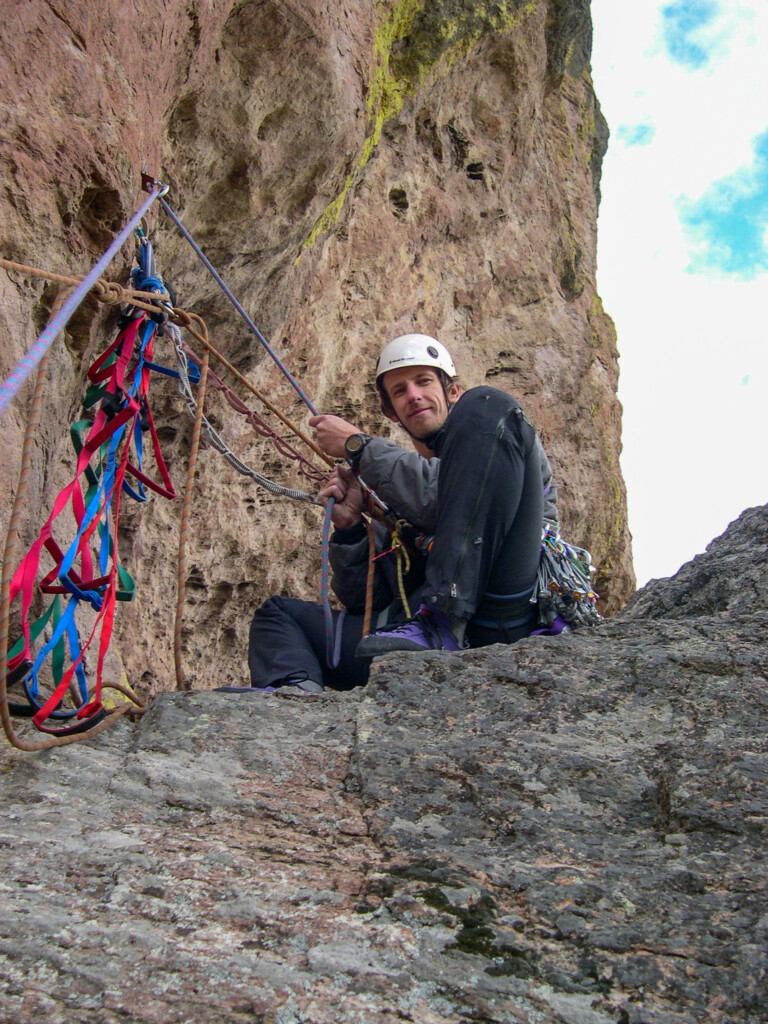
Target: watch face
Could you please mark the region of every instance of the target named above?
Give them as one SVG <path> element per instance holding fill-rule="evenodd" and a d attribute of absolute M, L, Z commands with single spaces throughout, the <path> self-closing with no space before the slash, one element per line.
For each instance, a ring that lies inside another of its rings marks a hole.
<path fill-rule="evenodd" d="M 345 442 L 345 452 L 348 460 L 353 468 L 357 468 L 358 463 L 367 444 L 370 439 L 367 435 L 361 434 L 349 435 Z"/>

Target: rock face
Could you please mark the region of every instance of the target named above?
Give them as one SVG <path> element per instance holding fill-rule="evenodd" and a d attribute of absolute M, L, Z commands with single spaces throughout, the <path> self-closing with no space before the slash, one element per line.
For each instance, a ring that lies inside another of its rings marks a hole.
<path fill-rule="evenodd" d="M 761 1024 L 768 1018 L 767 975 L 768 668 L 764 639 L 768 625 L 768 509 L 750 509 L 674 579 L 652 582 L 625 611 L 591 631 L 456 654 L 392 655 L 378 663 L 365 690 L 311 697 L 197 693 L 161 695 L 138 725 L 122 722 L 92 741 L 34 756 L 4 751 L 0 788 L 3 806 L 0 1019 L 26 1024 L 44 1019 L 60 1024 L 112 1024 L 117 1021 L 294 1024 L 485 1021 L 514 1024 Z"/>
<path fill-rule="evenodd" d="M 78 3 L 10 0 L 0 41 L 2 103 L 0 225 L 2 255 L 53 271 L 85 273 L 139 205 L 142 168 L 170 184 L 169 201 L 320 410 L 339 412 L 371 433 L 382 429 L 370 376 L 376 352 L 394 334 L 415 329 L 435 334 L 451 347 L 466 386 L 489 382 L 517 395 L 545 441 L 559 483 L 565 537 L 592 550 L 606 613 L 616 612 L 634 588 L 622 477 L 615 333 L 596 292 L 595 239 L 601 158 L 608 138 L 589 75 L 591 24 L 587 0 L 484 2 L 393 0 L 372 4 L 358 0 L 169 0 L 163 5 L 105 0 L 97 9 Z M 195 687 L 242 680 L 251 610 L 275 590 L 318 596 L 320 513 L 262 492 L 208 449 L 201 456 L 193 506 L 183 654 L 186 674 Z M 115 668 L 146 696 L 175 686 L 171 645 L 179 503 L 152 502 L 123 510 L 120 550 L 138 585 L 138 601 L 119 610 Z M 77 415 L 86 367 L 112 336 L 115 316 L 87 302 L 54 348 L 23 541 L 29 543 L 73 469 L 65 427 Z M 216 346 L 302 427 L 309 413 L 238 318 L 164 212 L 156 209 L 147 218 L 160 269 L 175 286 L 179 305 L 204 316 Z M 55 289 L 27 276 L 0 273 L 0 370 L 5 376 L 45 323 Z M 294 486 L 302 481 L 286 461 L 212 393 L 207 413 L 236 453 L 260 472 Z M 157 378 L 151 400 L 177 489 L 182 490 L 191 426 L 172 382 Z M 29 386 L 3 420 L 0 487 L 7 497 L 14 489 Z M 125 281 L 131 256 L 127 245 L 109 276 Z M 172 363 L 169 345 L 157 358 Z"/>

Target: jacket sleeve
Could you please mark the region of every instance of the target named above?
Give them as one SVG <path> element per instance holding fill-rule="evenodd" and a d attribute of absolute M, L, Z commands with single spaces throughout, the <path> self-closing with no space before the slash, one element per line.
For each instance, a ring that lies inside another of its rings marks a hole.
<path fill-rule="evenodd" d="M 426 533 L 433 533 L 436 525 L 437 485 L 439 458 L 426 459 L 414 451 L 409 451 L 384 438 L 373 438 L 365 448 L 360 463 L 360 477 L 395 513 Z"/>
<path fill-rule="evenodd" d="M 367 529 L 362 524 L 345 529 L 336 529 L 332 535 L 329 547 L 329 561 L 332 572 L 331 587 L 342 604 L 351 612 L 362 612 L 365 607 L 369 546 Z M 383 573 L 377 569 L 374 584 L 374 609 L 379 610 L 391 602 L 394 595 Z M 383 543 L 388 534 L 380 524 L 374 523 L 377 551 L 383 550 Z"/>
<path fill-rule="evenodd" d="M 558 490 L 553 480 L 551 466 L 537 433 L 536 438 L 541 468 L 544 491 L 544 510 L 543 517 L 545 521 L 551 522 L 559 526 L 559 513 L 557 507 Z"/>
<path fill-rule="evenodd" d="M 381 438 L 374 438 L 366 447 L 360 463 L 360 473 L 364 481 L 395 512 L 426 533 L 433 533 L 436 525 L 437 485 L 439 458 L 426 459 L 415 452 L 404 449 L 392 442 Z M 537 434 L 536 441 L 541 468 L 544 491 L 544 519 L 559 525 L 559 513 L 557 507 L 558 493 L 548 458 Z"/>

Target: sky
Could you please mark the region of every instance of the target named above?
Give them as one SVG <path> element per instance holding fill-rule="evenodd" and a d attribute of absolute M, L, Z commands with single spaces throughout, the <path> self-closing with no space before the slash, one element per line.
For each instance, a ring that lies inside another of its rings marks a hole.
<path fill-rule="evenodd" d="M 768 417 L 768 0 L 648 0 L 630 5 L 611 0 L 592 0 L 594 88 L 612 133 L 604 162 L 598 228 L 598 292 L 617 329 L 620 358 L 619 397 L 624 407 L 622 468 L 628 491 L 628 511 L 638 585 L 673 574 L 726 528 L 745 508 L 768 503 L 768 455 L 765 424 Z"/>

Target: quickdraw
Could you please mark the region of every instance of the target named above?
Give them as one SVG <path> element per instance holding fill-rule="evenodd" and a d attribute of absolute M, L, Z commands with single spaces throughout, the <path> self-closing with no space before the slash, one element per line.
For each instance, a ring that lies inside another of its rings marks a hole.
<path fill-rule="evenodd" d="M 546 629 L 565 623 L 570 629 L 594 625 L 603 620 L 597 609 L 598 594 L 593 590 L 590 580 L 591 566 L 591 556 L 588 551 L 562 541 L 556 526 L 546 525 L 543 530 L 541 556 L 537 578 L 530 601 L 538 606 L 540 625 Z"/>

